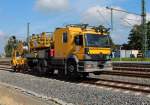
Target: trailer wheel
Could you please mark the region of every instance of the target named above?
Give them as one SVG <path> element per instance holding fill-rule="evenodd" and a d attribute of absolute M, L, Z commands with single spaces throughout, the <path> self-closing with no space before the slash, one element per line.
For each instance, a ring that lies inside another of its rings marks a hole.
<path fill-rule="evenodd" d="M 42 60 L 40 63 L 42 71 L 40 71 L 44 74 L 46 74 L 50 71 L 49 70 L 47 66 L 48 65 L 46 60 Z"/>
<path fill-rule="evenodd" d="M 23 73 L 26 73 L 28 70 L 28 66 L 25 64 L 22 65 L 23 68 L 22 69 Z"/>
<path fill-rule="evenodd" d="M 73 78 L 77 77 L 78 73 L 77 75 L 77 66 L 75 62 L 68 62 L 67 65 L 67 76 Z"/>
<path fill-rule="evenodd" d="M 13 72 L 16 72 L 16 66 L 13 66 Z"/>
<path fill-rule="evenodd" d="M 45 72 L 43 72 L 42 63 L 40 63 L 37 65 L 38 75 L 42 76 L 41 75 Z"/>
<path fill-rule="evenodd" d="M 38 64 L 34 64 L 36 65 L 33 65 L 31 72 L 32 74 L 37 75 L 39 74 L 39 71 Z"/>

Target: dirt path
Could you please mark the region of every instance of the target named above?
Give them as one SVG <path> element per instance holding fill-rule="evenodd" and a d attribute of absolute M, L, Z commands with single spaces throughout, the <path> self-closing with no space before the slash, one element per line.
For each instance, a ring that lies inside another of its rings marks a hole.
<path fill-rule="evenodd" d="M 22 92 L 11 87 L 5 86 L 1 84 L 0 85 L 0 105 L 59 105 L 53 102 L 48 101 L 32 96 Z"/>

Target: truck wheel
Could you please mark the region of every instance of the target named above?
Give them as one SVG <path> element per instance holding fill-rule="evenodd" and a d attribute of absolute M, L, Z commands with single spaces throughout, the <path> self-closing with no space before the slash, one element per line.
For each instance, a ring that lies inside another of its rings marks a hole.
<path fill-rule="evenodd" d="M 102 73 L 100 72 L 94 72 L 94 75 L 100 75 Z"/>
<path fill-rule="evenodd" d="M 82 76 L 83 78 L 87 78 L 89 75 L 89 73 L 83 73 Z"/>
<path fill-rule="evenodd" d="M 78 73 L 77 75 L 77 67 L 75 62 L 68 62 L 67 67 L 67 75 L 70 79 L 70 77 L 73 78 L 77 77 Z"/>
<path fill-rule="evenodd" d="M 54 71 L 54 69 L 50 68 L 48 74 L 51 76 L 55 75 L 54 74 L 55 69 Z"/>

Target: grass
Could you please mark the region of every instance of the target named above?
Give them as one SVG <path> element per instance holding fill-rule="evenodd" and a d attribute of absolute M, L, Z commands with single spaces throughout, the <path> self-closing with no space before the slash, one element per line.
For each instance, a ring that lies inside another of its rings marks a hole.
<path fill-rule="evenodd" d="M 112 61 L 139 61 L 150 62 L 150 58 L 120 58 L 122 59 L 118 58 L 113 58 Z"/>

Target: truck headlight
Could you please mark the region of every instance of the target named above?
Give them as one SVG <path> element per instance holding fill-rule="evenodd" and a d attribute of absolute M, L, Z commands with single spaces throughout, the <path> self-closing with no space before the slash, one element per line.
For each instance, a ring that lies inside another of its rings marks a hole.
<path fill-rule="evenodd" d="M 85 67 L 86 69 L 93 68 L 93 64 L 86 64 Z"/>

